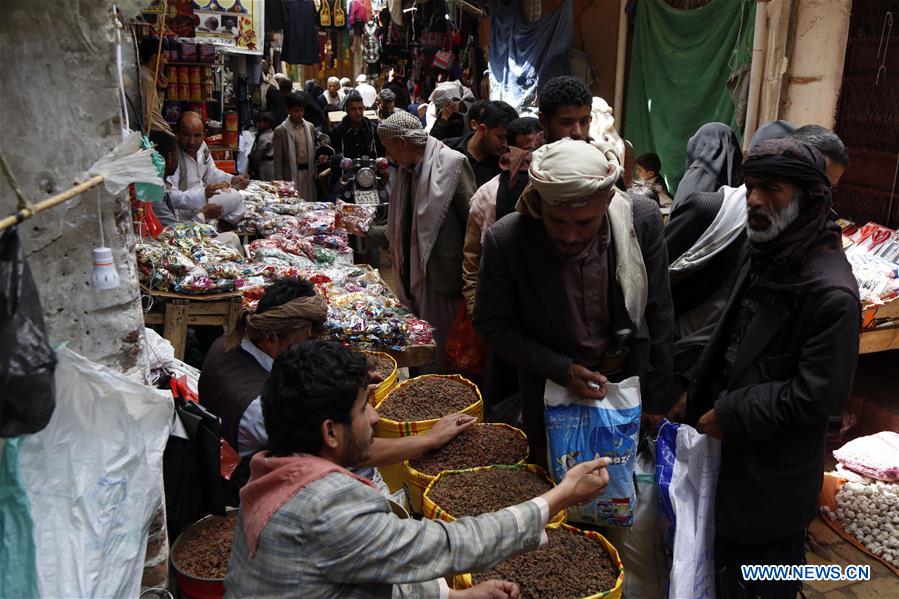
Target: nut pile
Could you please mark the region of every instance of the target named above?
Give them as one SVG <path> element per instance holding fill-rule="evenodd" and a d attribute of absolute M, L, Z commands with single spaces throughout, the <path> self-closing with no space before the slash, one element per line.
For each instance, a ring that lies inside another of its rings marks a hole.
<path fill-rule="evenodd" d="M 227 573 L 229 557 L 233 540 L 235 522 L 235 518 L 223 518 L 206 527 L 193 537 L 179 546 L 178 554 L 174 556 L 174 562 L 179 569 L 185 573 L 195 577 L 209 579 L 224 579 Z"/>
<path fill-rule="evenodd" d="M 547 531 L 549 542 L 538 550 L 523 553 L 508 559 L 487 572 L 473 575 L 475 585 L 490 579 L 508 580 L 519 584 L 522 598 L 581 598 L 606 591 L 614 587 L 619 573 L 607 551 L 597 541 L 565 529 L 552 529 Z"/>
<path fill-rule="evenodd" d="M 459 435 L 443 447 L 425 454 L 409 462 L 410 466 L 425 474 L 434 476 L 445 470 L 457 470 L 500 464 L 516 464 L 527 457 L 528 445 L 524 436 L 517 431 L 506 427 L 486 424 L 477 424 Z"/>
<path fill-rule="evenodd" d="M 466 516 L 475 516 L 518 504 L 543 494 L 552 488 L 551 484 L 541 475 L 523 468 L 494 468 L 443 476 L 430 490 L 429 497 L 437 506 L 455 518 Z"/>
<path fill-rule="evenodd" d="M 379 407 L 379 415 L 397 422 L 431 420 L 460 411 L 478 401 L 475 389 L 461 382 L 438 376 L 429 376 L 423 378 L 413 379 L 392 391 Z"/>
<path fill-rule="evenodd" d="M 847 482 L 842 486 L 835 498 L 837 508 L 834 512 L 822 505 L 822 511 L 827 519 L 838 519 L 845 530 L 857 539 L 875 555 L 894 566 L 899 566 L 899 483 L 890 483 L 879 481 L 874 481 L 870 484 Z"/>
<path fill-rule="evenodd" d="M 378 354 L 372 354 L 365 354 L 369 372 L 375 372 L 380 381 L 386 380 L 392 373 L 394 369 L 394 364 L 388 357 Z"/>

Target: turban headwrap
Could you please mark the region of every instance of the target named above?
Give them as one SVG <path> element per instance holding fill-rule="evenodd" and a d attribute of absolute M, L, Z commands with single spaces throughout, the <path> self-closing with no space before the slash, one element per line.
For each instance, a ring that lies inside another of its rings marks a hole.
<path fill-rule="evenodd" d="M 755 278 L 760 286 L 783 291 L 815 292 L 842 288 L 858 300 L 859 295 L 858 284 L 844 255 L 840 227 L 833 221 L 831 188 L 824 171 L 825 163 L 823 156 L 809 145 L 791 137 L 761 142 L 752 148 L 742 167 L 745 177 L 778 181 L 794 185 L 807 193 L 808 202 L 796 220 L 775 238 L 766 242 L 749 242 L 748 247 Z"/>
<path fill-rule="evenodd" d="M 427 139 L 428 135 L 423 129 L 420 120 L 415 116 L 405 111 L 397 111 L 379 124 L 377 129 L 378 135 L 385 139 L 401 138 L 422 141 Z"/>
<path fill-rule="evenodd" d="M 226 351 L 237 348 L 249 329 L 265 335 L 274 335 L 289 332 L 307 326 L 323 324 L 327 317 L 327 306 L 324 300 L 320 295 L 299 297 L 278 306 L 273 307 L 261 313 L 243 311 L 226 342 Z"/>
<path fill-rule="evenodd" d="M 610 195 L 622 171 L 613 152 L 604 151 L 589 143 L 567 138 L 544 146 L 534 150 L 529 170 L 530 182 L 518 202 L 516 209 L 521 213 L 541 219 L 541 203 L 556 206 L 582 207 L 592 197 Z"/>

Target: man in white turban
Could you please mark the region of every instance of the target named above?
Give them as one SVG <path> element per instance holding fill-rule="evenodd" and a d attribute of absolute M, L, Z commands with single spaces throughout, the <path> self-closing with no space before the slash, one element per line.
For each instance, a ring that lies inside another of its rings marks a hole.
<path fill-rule="evenodd" d="M 438 348 L 436 370 L 442 370 L 442 348 L 456 312 L 465 309 L 462 293 L 462 265 L 464 237 L 468 218 L 470 199 L 475 190 L 475 179 L 472 169 L 463 155 L 450 149 L 424 131 L 419 119 L 408 112 L 402 111 L 393 114 L 379 124 L 377 132 L 387 154 L 400 168 L 391 171 L 390 178 L 392 185 L 387 226 L 372 226 L 365 235 L 367 246 L 388 246 L 397 283 L 397 292 L 401 300 L 420 317 L 432 324 Z"/>
<path fill-rule="evenodd" d="M 329 77 L 327 81 L 327 88 L 318 99 L 319 103 L 323 105 L 324 108 L 333 107 L 338 109 L 345 96 L 345 93 L 341 90 L 340 81 L 337 77 Z"/>
<path fill-rule="evenodd" d="M 524 425 L 535 458 L 542 463 L 547 453 L 543 418 L 544 394 L 554 391 L 582 398 L 602 399 L 608 383 L 636 375 L 640 378 L 644 413 L 665 414 L 671 406 L 671 353 L 673 318 L 661 216 L 655 203 L 641 196 L 630 196 L 614 187 L 621 171 L 613 151 L 604 151 L 584 141 L 565 138 L 535 150 L 529 172 L 530 180 L 513 213 L 501 219 L 485 233 L 473 323 L 485 342 L 501 356 L 518 367 Z"/>

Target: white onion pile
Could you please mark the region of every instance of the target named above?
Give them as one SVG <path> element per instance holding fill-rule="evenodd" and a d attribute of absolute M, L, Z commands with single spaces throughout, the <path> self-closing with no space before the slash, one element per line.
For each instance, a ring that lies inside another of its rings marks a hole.
<path fill-rule="evenodd" d="M 890 483 L 879 481 L 873 481 L 867 484 L 856 482 L 846 482 L 836 496 L 836 510 L 832 511 L 826 506 L 822 506 L 821 511 L 830 520 L 838 519 L 845 530 L 857 539 L 874 554 L 894 566 L 899 566 L 899 483 Z"/>

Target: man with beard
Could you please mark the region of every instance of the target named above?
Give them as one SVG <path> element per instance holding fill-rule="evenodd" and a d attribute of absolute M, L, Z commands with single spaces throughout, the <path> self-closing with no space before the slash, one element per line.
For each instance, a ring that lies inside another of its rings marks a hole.
<path fill-rule="evenodd" d="M 237 190 L 245 188 L 250 180 L 246 177 L 227 173 L 217 168 L 205 141 L 205 124 L 199 113 L 188 111 L 180 115 L 177 125 L 178 150 L 176 154 L 177 166 L 172 174 L 166 178 L 170 187 L 168 194 L 179 222 L 199 221 L 204 222 L 208 219 L 217 218 L 234 225 L 240 220 L 245 208 L 243 198 Z M 219 205 L 217 210 L 210 205 Z"/>
<path fill-rule="evenodd" d="M 363 98 L 358 92 L 354 91 L 345 97 L 344 108 L 346 115 L 339 124 L 332 128 L 330 134 L 332 147 L 336 153 L 348 158 L 355 159 L 364 156 L 375 157 L 380 153 L 376 146 L 375 126 L 364 115 L 365 107 Z"/>
<path fill-rule="evenodd" d="M 284 351 L 275 360 L 262 394 L 262 411 L 269 438 L 269 451 L 253 457 L 251 481 L 241 490 L 241 503 L 225 584 L 229 597 L 427 597 L 515 599 L 521 595 L 515 583 L 492 580 L 463 591 L 450 590 L 442 578 L 463 572 L 484 571 L 515 554 L 536 548 L 546 541 L 544 529 L 550 514 L 601 495 L 608 481 L 607 458 L 594 459 L 571 468 L 559 485 L 537 498 L 498 511 L 448 523 L 436 520 L 400 519 L 386 498 L 371 487 L 371 483 L 347 470 L 370 457 L 377 414 L 369 402 L 370 380 L 365 357 L 334 342 L 306 342 Z"/>
<path fill-rule="evenodd" d="M 345 96 L 340 87 L 339 79 L 335 77 L 329 77 L 327 81 L 327 88 L 318 98 L 319 104 L 326 109 L 330 107 L 335 110 L 338 110 Z"/>
<path fill-rule="evenodd" d="M 823 158 L 817 151 L 797 140 L 786 138 L 760 143 L 743 163 L 746 190 L 748 259 L 742 266 L 719 324 L 700 358 L 687 401 L 687 421 L 722 442 L 722 461 L 717 485 L 715 558 L 719 596 L 796 597 L 799 581 L 747 581 L 742 578 L 741 565 L 803 565 L 807 526 L 817 513 L 817 500 L 822 478 L 825 429 L 830 415 L 847 401 L 857 360 L 860 320 L 858 287 L 842 249 L 840 229 L 831 219 L 831 192 Z"/>
<path fill-rule="evenodd" d="M 518 368 L 523 422 L 536 463 L 546 463 L 546 436 L 543 416 L 545 391 L 559 385 L 577 397 L 598 400 L 605 396 L 606 382 L 640 376 L 643 411 L 659 420 L 670 409 L 672 310 L 667 278 L 667 256 L 663 242 L 661 217 L 656 203 L 640 195 L 630 196 L 614 187 L 622 168 L 595 145 L 572 139 L 563 139 L 534 150 L 529 173 L 530 180 L 512 212 L 495 223 L 483 236 L 483 254 L 479 271 L 473 325 L 489 347 Z"/>
<path fill-rule="evenodd" d="M 268 436 L 264 423 L 260 394 L 272 368 L 273 360 L 284 350 L 307 339 L 324 323 L 327 312 L 325 301 L 316 292 L 312 284 L 304 279 L 288 277 L 275 282 L 266 289 L 255 310 L 243 312 L 230 332 L 213 342 L 205 358 L 198 383 L 199 399 L 202 405 L 221 418 L 222 435 L 240 455 L 241 463 L 226 487 L 231 496 L 229 505 L 237 505 L 236 491 L 248 481 L 250 458 L 268 446 Z M 443 446 L 475 423 L 475 418 L 460 414 L 453 414 L 441 418 L 427 433 L 394 439 L 379 438 L 372 446 L 370 460 L 357 466 L 356 473 L 373 481 L 384 493 L 389 491 L 376 468 L 402 462 Z"/>
<path fill-rule="evenodd" d="M 368 247 L 388 247 L 397 283 L 395 290 L 400 300 L 416 314 L 433 326 L 437 352 L 437 362 L 431 370 L 443 371 L 443 346 L 455 316 L 463 304 L 462 285 L 463 246 L 471 199 L 475 189 L 473 172 L 466 158 L 423 131 L 419 118 L 400 110 L 379 125 L 377 132 L 387 154 L 398 166 L 389 173 L 392 184 L 387 225 L 374 225 L 366 232 L 350 231 L 363 235 Z"/>

